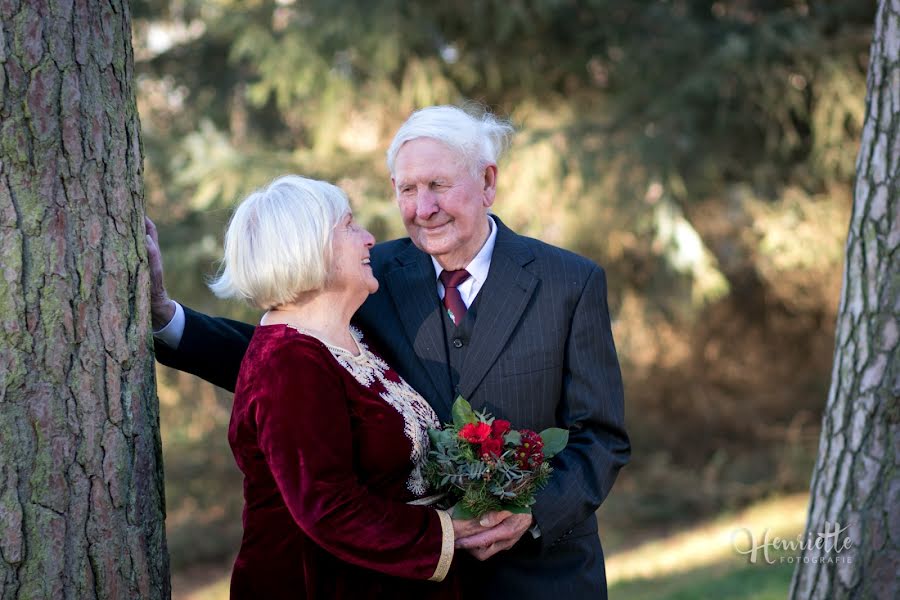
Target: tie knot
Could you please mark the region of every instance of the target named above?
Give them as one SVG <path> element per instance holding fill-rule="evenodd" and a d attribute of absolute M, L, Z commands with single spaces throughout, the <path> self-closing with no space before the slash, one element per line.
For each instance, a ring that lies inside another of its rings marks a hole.
<path fill-rule="evenodd" d="M 456 288 L 467 279 L 471 276 L 466 270 L 448 271 L 444 269 L 438 277 L 445 288 Z"/>

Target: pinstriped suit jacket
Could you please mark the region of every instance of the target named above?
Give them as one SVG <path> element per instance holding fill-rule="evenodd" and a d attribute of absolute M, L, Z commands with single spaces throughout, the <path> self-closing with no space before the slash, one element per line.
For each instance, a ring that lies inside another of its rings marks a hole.
<path fill-rule="evenodd" d="M 375 245 L 371 253 L 372 267 L 381 287 L 357 312 L 355 320 L 392 366 L 428 400 L 444 423 L 450 420 L 450 406 L 458 393 L 468 399 L 476 410 L 487 410 L 517 427 L 539 431 L 551 425 L 570 429 L 569 446 L 552 461 L 555 471 L 548 486 L 540 492 L 533 513 L 541 534 L 535 541 L 528 532 L 516 546 L 480 564 L 473 560 L 466 567 L 473 597 L 530 599 L 561 598 L 606 599 L 604 563 L 594 513 L 609 492 L 619 469 L 629 460 L 630 446 L 624 427 L 623 388 L 608 315 L 605 273 L 588 259 L 535 240 L 517 235 L 495 218 L 498 232 L 488 277 L 481 289 L 477 316 L 457 389 L 452 389 L 440 305 L 431 258 L 416 248 L 408 238 Z M 186 309 L 186 328 L 177 352 L 157 343 L 157 357 L 165 364 L 194 373 L 227 389 L 232 389 L 252 327 L 229 320 L 210 318 Z"/>
<path fill-rule="evenodd" d="M 451 386 L 439 297 L 431 258 L 405 239 L 380 244 L 372 251 L 372 268 L 381 285 L 357 313 L 356 320 L 400 374 L 429 401 L 443 422 L 450 421 L 450 406 L 458 393 L 470 401 L 476 410 L 486 410 L 514 425 L 539 431 L 551 425 L 570 429 L 568 448 L 554 459 L 555 472 L 548 487 L 540 492 L 533 513 L 541 533 L 536 541 L 529 534 L 514 548 L 477 566 L 479 588 L 486 598 L 606 598 L 605 572 L 594 513 L 609 492 L 617 473 L 629 458 L 630 447 L 624 424 L 622 380 L 611 332 L 604 271 L 587 259 L 536 240 L 517 235 L 495 218 L 498 228 L 489 274 L 479 294 L 479 304 L 467 356 L 460 372 L 457 390 Z"/>

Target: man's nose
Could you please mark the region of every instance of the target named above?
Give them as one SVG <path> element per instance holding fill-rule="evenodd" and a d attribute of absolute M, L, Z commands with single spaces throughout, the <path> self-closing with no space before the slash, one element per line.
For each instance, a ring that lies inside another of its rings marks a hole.
<path fill-rule="evenodd" d="M 424 219 L 428 219 L 438 211 L 438 203 L 433 193 L 429 190 L 423 190 L 417 194 L 416 214 L 417 218 Z"/>

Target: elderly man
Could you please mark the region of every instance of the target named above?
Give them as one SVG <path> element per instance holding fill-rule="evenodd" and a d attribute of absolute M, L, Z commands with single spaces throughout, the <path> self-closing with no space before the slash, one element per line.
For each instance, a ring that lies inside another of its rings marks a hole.
<path fill-rule="evenodd" d="M 457 394 L 519 428 L 563 427 L 570 431 L 569 446 L 553 460 L 554 473 L 548 486 L 539 492 L 531 515 L 489 513 L 481 522 L 490 529 L 456 542 L 479 560 L 464 564 L 472 598 L 606 598 L 604 562 L 594 513 L 609 492 L 619 469 L 629 460 L 630 446 L 624 426 L 622 381 L 610 327 L 604 272 L 590 260 L 515 233 L 489 212 L 495 197 L 499 156 L 512 128 L 487 114 L 477 118 L 456 107 L 438 106 L 417 111 L 401 126 L 388 151 L 388 164 L 396 197 L 409 238 L 377 244 L 371 251 L 371 266 L 382 287 L 356 313 L 355 320 L 403 377 L 429 401 L 443 422 L 450 421 L 450 407 Z M 148 243 L 154 268 L 154 321 L 158 331 L 157 355 L 161 362 L 198 375 L 231 390 L 253 327 L 232 321 L 208 317 L 180 307 L 166 296 L 154 234 Z"/>

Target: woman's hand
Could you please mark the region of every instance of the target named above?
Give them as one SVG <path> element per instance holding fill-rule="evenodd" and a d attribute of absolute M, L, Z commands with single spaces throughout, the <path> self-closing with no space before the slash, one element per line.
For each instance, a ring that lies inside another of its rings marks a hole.
<path fill-rule="evenodd" d="M 452 519 L 454 534 L 456 540 L 478 534 L 489 529 L 489 527 L 482 526 L 477 519 L 470 519 L 466 520 L 458 519 Z"/>
<path fill-rule="evenodd" d="M 479 525 L 484 532 L 476 535 L 457 537 L 455 543 L 456 548 L 462 548 L 468 550 L 476 559 L 483 561 L 501 551 L 511 548 L 533 524 L 533 516 L 529 514 L 514 514 L 508 511 L 488 512 L 481 519 Z"/>

